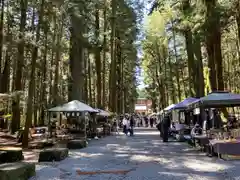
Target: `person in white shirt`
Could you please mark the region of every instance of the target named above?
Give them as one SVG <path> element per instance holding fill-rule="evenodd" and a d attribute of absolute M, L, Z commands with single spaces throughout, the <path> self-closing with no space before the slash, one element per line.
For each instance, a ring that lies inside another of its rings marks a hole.
<path fill-rule="evenodd" d="M 128 117 L 124 117 L 122 124 L 123 124 L 123 132 L 127 135 L 129 128 L 130 123 L 128 119 L 126 118 Z"/>

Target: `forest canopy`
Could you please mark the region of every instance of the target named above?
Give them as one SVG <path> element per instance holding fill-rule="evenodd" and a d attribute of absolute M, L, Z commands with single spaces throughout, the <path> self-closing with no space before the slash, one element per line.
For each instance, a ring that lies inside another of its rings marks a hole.
<path fill-rule="evenodd" d="M 45 114 L 45 109 L 73 100 L 79 100 L 88 104 L 94 107 L 103 109 L 118 113 L 129 112 L 134 111 L 134 104 L 137 97 L 137 88 L 136 69 L 139 64 L 139 60 L 137 56 L 138 46 L 137 42 L 139 38 L 139 29 L 143 14 L 143 1 L 118 0 L 21 0 L 1 0 L 0 5 L 1 9 L 0 20 L 0 93 L 12 94 L 12 100 L 4 110 L 7 113 L 12 114 L 11 129 L 12 133 L 16 132 L 22 125 L 27 129 L 32 125 L 39 125 L 44 124 Z M 27 130 L 26 130 L 24 137 L 27 143 Z"/>
<path fill-rule="evenodd" d="M 164 0 L 160 1 L 156 0 L 153 4 L 147 18 L 147 22 L 144 28 L 145 38 L 142 42 L 143 54 L 141 65 L 144 72 L 144 82 L 149 85 L 147 89 L 147 93 L 153 100 L 153 106 L 159 110 L 170 104 L 179 102 L 188 97 L 201 97 L 212 91 L 221 90 L 225 90 L 239 93 L 239 76 L 240 71 L 239 67 L 240 47 L 239 49 L 240 37 L 240 4 L 238 0 L 227 1 L 223 0 L 204 0 L 200 1 L 182 0 Z"/>

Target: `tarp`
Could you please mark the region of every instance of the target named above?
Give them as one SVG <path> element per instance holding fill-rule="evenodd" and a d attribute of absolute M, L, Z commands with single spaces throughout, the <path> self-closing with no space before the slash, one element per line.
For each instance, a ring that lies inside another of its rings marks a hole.
<path fill-rule="evenodd" d="M 168 111 L 172 110 L 175 106 L 175 104 L 172 104 L 170 105 L 164 109 L 164 111 Z"/>
<path fill-rule="evenodd" d="M 175 105 L 173 109 L 180 109 L 178 110 L 183 109 L 187 109 L 188 105 L 193 102 L 199 99 L 191 97 L 190 97 L 188 98 L 187 98 L 179 103 Z"/>
<path fill-rule="evenodd" d="M 236 94 L 227 92 L 215 92 L 208 94 L 208 95 L 197 100 L 193 102 L 188 105 L 189 108 L 196 108 L 200 107 L 209 108 L 214 108 L 227 107 L 240 106 L 240 94 Z"/>
<path fill-rule="evenodd" d="M 100 109 L 95 109 L 98 111 L 97 115 L 102 116 L 110 116 L 110 113 L 104 110 Z"/>
<path fill-rule="evenodd" d="M 48 111 L 53 112 L 97 112 L 95 113 L 99 112 L 99 111 L 86 104 L 81 102 L 77 100 L 72 100 L 74 101 L 71 101 L 65 104 L 49 109 Z"/>

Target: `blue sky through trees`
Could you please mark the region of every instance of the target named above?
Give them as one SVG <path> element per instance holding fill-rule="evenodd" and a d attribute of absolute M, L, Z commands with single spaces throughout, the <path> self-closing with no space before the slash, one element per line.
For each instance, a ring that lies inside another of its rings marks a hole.
<path fill-rule="evenodd" d="M 146 21 L 148 13 L 151 8 L 153 3 L 156 0 L 147 0 L 149 1 L 144 1 L 144 7 L 143 14 L 144 12 L 142 23 L 141 21 L 140 34 L 140 42 L 143 38 L 144 40 L 144 25 Z M 143 89 L 146 85 L 144 83 L 143 71 L 141 68 L 142 67 L 137 67 L 136 73 L 138 82 L 139 83 L 138 87 L 139 89 Z M 143 55 L 142 56 L 142 52 L 141 45 L 138 50 L 138 57 L 141 62 L 141 59 Z"/>

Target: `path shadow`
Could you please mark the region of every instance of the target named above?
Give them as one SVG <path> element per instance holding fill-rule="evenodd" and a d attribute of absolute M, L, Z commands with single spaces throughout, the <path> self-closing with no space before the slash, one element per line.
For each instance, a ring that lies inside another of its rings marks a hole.
<path fill-rule="evenodd" d="M 189 148 L 188 144 L 179 142 L 163 143 L 160 138 L 158 133 L 153 131 L 138 133 L 133 137 L 126 137 L 122 135 L 108 137 L 95 141 L 90 142 L 87 148 L 79 150 L 70 151 L 70 157 L 58 163 L 52 164 L 46 164 L 42 163 L 37 169 L 37 175 L 44 174 L 49 174 L 43 178 L 44 180 L 64 177 L 66 179 L 89 179 L 87 180 L 96 179 L 119 179 L 124 178 L 124 180 L 131 179 L 144 179 L 144 177 L 151 179 L 162 179 L 166 178 L 180 180 L 184 180 L 190 177 L 193 179 L 223 179 L 240 178 L 240 172 L 238 173 L 236 168 L 237 164 L 232 163 L 210 158 L 201 153 Z M 125 170 L 134 169 L 125 175 L 104 174 L 91 176 L 90 175 L 80 176 L 75 172 L 79 169 L 83 171 L 121 170 Z M 229 177 L 229 172 L 233 172 L 236 174 Z M 53 170 L 50 172 L 48 167 Z"/>

